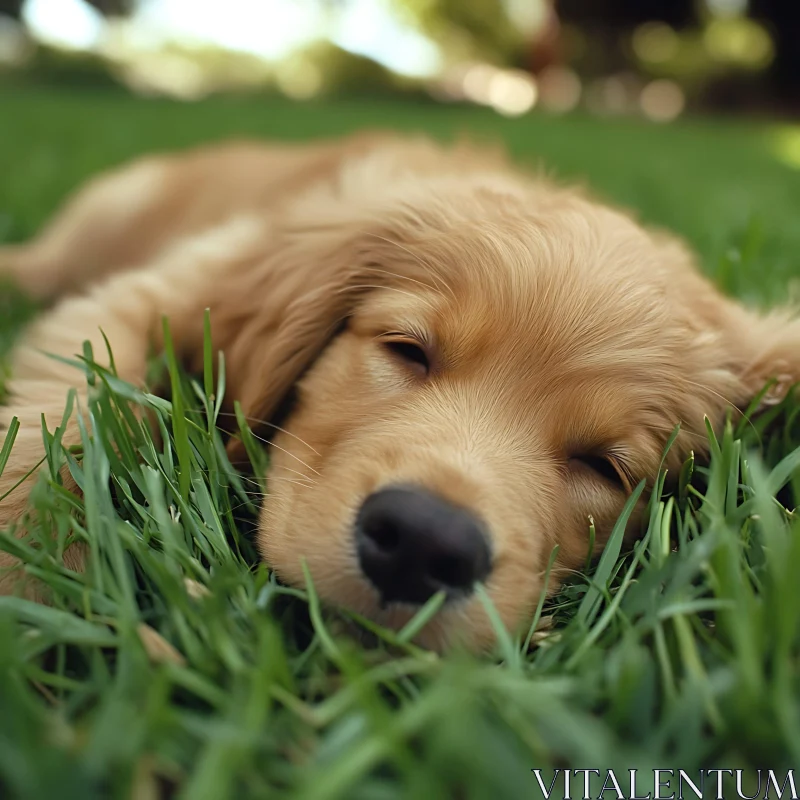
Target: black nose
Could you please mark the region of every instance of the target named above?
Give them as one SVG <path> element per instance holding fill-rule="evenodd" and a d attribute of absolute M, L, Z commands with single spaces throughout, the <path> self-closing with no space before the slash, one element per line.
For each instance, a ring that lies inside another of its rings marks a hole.
<path fill-rule="evenodd" d="M 490 551 L 480 523 L 473 515 L 420 488 L 390 487 L 370 495 L 360 509 L 356 523 L 356 536 L 359 561 L 364 573 L 380 593 L 384 602 L 394 601 L 421 604 L 442 588 L 452 597 L 468 594 L 475 582 L 484 579 L 490 571 Z"/>

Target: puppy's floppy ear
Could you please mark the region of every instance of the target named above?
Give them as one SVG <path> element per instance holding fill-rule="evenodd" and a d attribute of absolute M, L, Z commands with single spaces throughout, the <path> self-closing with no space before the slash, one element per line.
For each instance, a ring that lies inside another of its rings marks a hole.
<path fill-rule="evenodd" d="M 793 387 L 800 382 L 800 315 L 795 311 L 775 311 L 763 317 L 742 309 L 740 315 L 741 324 L 746 325 L 749 333 L 740 375 L 740 390 L 746 398 L 752 398 L 761 392 L 767 382 L 774 381 L 763 398 L 762 405 L 770 405 L 780 402 Z"/>
<path fill-rule="evenodd" d="M 727 409 L 732 405 L 741 411 L 745 411 L 771 380 L 771 386 L 761 400 L 762 406 L 772 405 L 781 401 L 800 380 L 800 309 L 787 309 L 761 314 L 725 296 L 695 269 L 692 257 L 684 246 L 672 237 L 656 235 L 656 241 L 661 247 L 669 266 L 671 284 L 678 289 L 677 303 L 685 317 L 685 327 L 691 334 L 681 353 L 693 382 L 683 390 L 688 396 L 684 399 L 686 415 L 700 422 L 703 414 L 708 414 L 716 424 L 722 424 Z"/>
<path fill-rule="evenodd" d="M 359 225 L 319 225 L 284 230 L 264 260 L 243 270 L 242 282 L 212 316 L 216 339 L 226 354 L 228 400 L 239 400 L 247 418 L 268 422 L 294 384 L 325 347 L 365 293 L 400 278 L 404 268 L 395 257 L 390 272 L 379 267 L 386 262 L 380 251 L 402 235 L 394 230 L 368 231 Z M 228 451 L 242 456 L 242 446 L 233 440 Z"/>

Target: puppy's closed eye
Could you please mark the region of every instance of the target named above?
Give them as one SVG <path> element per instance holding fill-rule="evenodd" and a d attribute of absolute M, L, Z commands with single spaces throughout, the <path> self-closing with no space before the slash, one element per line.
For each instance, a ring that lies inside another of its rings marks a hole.
<path fill-rule="evenodd" d="M 568 462 L 570 469 L 574 472 L 582 473 L 601 480 L 612 487 L 630 494 L 632 483 L 626 467 L 612 456 L 594 453 L 571 455 Z"/>
<path fill-rule="evenodd" d="M 416 375 L 420 377 L 426 377 L 430 371 L 430 359 L 425 345 L 414 337 L 401 333 L 391 332 L 380 337 L 380 342 L 393 357 L 407 367 Z"/>

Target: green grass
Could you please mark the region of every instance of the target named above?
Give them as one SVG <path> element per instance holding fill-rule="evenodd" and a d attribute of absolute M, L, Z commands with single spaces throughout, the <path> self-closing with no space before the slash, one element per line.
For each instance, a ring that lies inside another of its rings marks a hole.
<path fill-rule="evenodd" d="M 477 659 L 457 652 L 443 659 L 418 649 L 402 634 L 373 629 L 368 647 L 345 613 L 321 609 L 311 583 L 302 591 L 281 587 L 258 561 L 248 537 L 256 512 L 252 481 L 231 469 L 214 424 L 223 386 L 212 386 L 210 355 L 203 375 L 193 382 L 172 367 L 172 402 L 135 391 L 89 361 L 91 424 L 82 442 L 82 460 L 54 445 L 33 498 L 41 523 L 24 542 L 0 534 L 0 546 L 19 555 L 55 595 L 50 608 L 0 597 L 0 796 L 24 798 L 188 797 L 203 798 L 282 796 L 317 798 L 540 797 L 531 768 L 617 769 L 797 767 L 800 757 L 800 523 L 791 511 L 800 492 L 800 403 L 788 401 L 754 423 L 729 426 L 713 443 L 711 465 L 687 463 L 670 493 L 658 481 L 644 538 L 631 553 L 620 549 L 621 524 L 601 561 L 543 608 L 551 626 L 534 634 L 534 647 L 500 634 L 497 657 Z M 7 240 L 29 236 L 67 190 L 88 174 L 138 152 L 232 134 L 305 137 L 376 125 L 448 135 L 462 129 L 503 138 L 522 160 L 545 159 L 559 174 L 583 176 L 602 193 L 685 235 L 702 255 L 704 265 L 728 290 L 759 303 L 785 299 L 789 279 L 800 275 L 800 179 L 772 157 L 767 129 L 707 121 L 660 129 L 632 122 L 537 117 L 508 121 L 477 111 L 365 101 L 293 107 L 273 100 L 219 100 L 188 106 L 132 100 L 116 93 L 67 95 L 30 91 L 0 97 L 6 123 L 0 127 L 0 210 Z M 7 291 L 0 306 L 0 347 L 7 347 L 29 310 Z M 71 540 L 89 542 L 93 556 L 86 574 L 73 574 L 59 560 Z M 163 445 L 129 411 L 130 402 L 150 409 L 160 424 Z M 72 497 L 52 477 L 66 462 L 86 499 Z M 643 774 L 642 795 L 653 790 L 652 778 Z"/>

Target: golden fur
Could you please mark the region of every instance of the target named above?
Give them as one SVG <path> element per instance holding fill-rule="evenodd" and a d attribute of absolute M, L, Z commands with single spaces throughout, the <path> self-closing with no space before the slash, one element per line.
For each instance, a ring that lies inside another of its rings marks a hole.
<path fill-rule="evenodd" d="M 678 421 L 683 429 L 669 459 L 673 469 L 690 451 L 704 448 L 703 415 L 719 425 L 729 405 L 743 407 L 770 377 L 777 377 L 776 396 L 800 377 L 800 324 L 786 312 L 760 317 L 721 295 L 694 267 L 691 256 L 676 239 L 640 228 L 628 215 L 520 171 L 493 153 L 380 134 L 303 146 L 237 143 L 144 160 L 97 178 L 76 194 L 37 240 L 0 251 L 0 273 L 10 274 L 34 295 L 59 302 L 33 324 L 14 353 L 10 404 L 0 411 L 0 426 L 18 415 L 22 428 L 0 487 L 1 496 L 42 458 L 40 415 L 57 425 L 69 387 L 85 392 L 79 372 L 41 353 L 77 354 L 87 338 L 103 354 L 101 328 L 110 341 L 120 375 L 141 384 L 150 345 L 158 345 L 161 316 L 168 315 L 178 348 L 191 368 L 200 363 L 203 309 L 210 306 L 216 346 L 225 352 L 230 400 L 239 399 L 249 417 L 269 421 L 290 389 L 297 388 L 297 405 L 272 440 L 269 492 L 260 518 L 259 543 L 264 557 L 286 583 L 302 584 L 301 557 L 306 559 L 321 596 L 390 625 L 402 626 L 414 609 L 382 606 L 356 561 L 351 529 L 358 505 L 376 488 L 397 483 L 420 484 L 478 515 L 490 529 L 493 566 L 486 586 L 507 627 L 526 623 L 541 593 L 544 567 L 554 545 L 559 544 L 558 575 L 581 566 L 587 554 L 589 514 L 595 519 L 600 550 L 633 485 L 656 472 L 665 441 Z M 478 649 L 493 639 L 480 601 L 473 598 L 447 605 L 421 637 L 435 647 L 459 639 Z M 422 344 L 431 363 L 428 375 L 386 348 L 387 339 Z M 23 516 L 30 479 L 0 504 L 0 528 Z M 586 457 L 609 458 L 620 478 L 603 476 Z M 67 445 L 78 439 L 75 425 L 65 435 Z"/>

